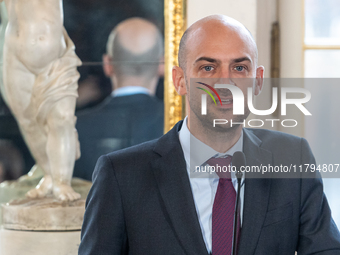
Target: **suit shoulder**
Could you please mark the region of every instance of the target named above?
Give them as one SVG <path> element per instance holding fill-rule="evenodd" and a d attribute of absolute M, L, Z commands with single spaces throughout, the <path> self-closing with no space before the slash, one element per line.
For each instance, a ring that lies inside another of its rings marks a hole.
<path fill-rule="evenodd" d="M 257 137 L 263 142 L 277 142 L 300 143 L 302 139 L 304 140 L 304 138 L 299 137 L 294 135 L 288 134 L 280 131 L 276 131 L 264 129 L 246 128 L 245 127 L 245 132 L 249 132 L 253 134 Z"/>
<path fill-rule="evenodd" d="M 112 152 L 103 156 L 108 159 L 113 170 L 118 179 L 130 178 L 128 176 L 136 178 L 136 176 L 146 176 L 142 175 L 150 171 L 150 165 L 153 160 L 158 158 L 160 156 L 153 151 L 158 140 L 156 139 L 133 146 Z"/>
<path fill-rule="evenodd" d="M 94 106 L 76 111 L 77 122 L 95 118 L 96 117 L 101 116 L 99 115 L 111 108 L 112 101 L 111 98 L 108 97 L 98 104 Z"/>
<path fill-rule="evenodd" d="M 246 137 L 257 144 L 261 149 L 266 151 L 271 158 L 271 164 L 280 165 L 287 165 L 288 163 L 296 166 L 306 164 L 315 164 L 315 159 L 311 149 L 306 139 L 289 134 L 277 131 L 273 131 L 262 129 L 245 129 L 245 133 Z"/>
<path fill-rule="evenodd" d="M 149 141 L 136 145 L 126 148 L 112 152 L 106 155 L 109 159 L 115 162 L 120 161 L 121 161 L 144 160 L 150 157 L 153 153 L 153 151 L 158 140 L 159 139 L 156 139 Z"/>
<path fill-rule="evenodd" d="M 260 147 L 271 151 L 285 154 L 289 152 L 300 153 L 301 150 L 306 150 L 311 153 L 310 147 L 306 139 L 293 135 L 282 132 L 263 129 L 249 129 L 245 129 L 245 133 L 253 137 L 255 136 L 260 142 Z"/>

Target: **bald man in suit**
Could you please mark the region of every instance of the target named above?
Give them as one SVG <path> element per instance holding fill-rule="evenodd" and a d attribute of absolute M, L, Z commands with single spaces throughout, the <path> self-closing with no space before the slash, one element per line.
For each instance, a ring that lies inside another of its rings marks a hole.
<path fill-rule="evenodd" d="M 103 103 L 97 107 L 79 112 L 76 126 L 78 130 L 82 156 L 75 164 L 74 176 L 90 180 L 96 161 L 101 155 L 160 137 L 163 133 L 163 102 L 154 97 L 163 57 L 163 39 L 161 33 L 153 23 L 141 18 L 130 18 L 117 25 L 110 34 L 107 44 L 107 53 L 103 57 L 105 75 L 111 79 L 113 92 Z"/>
<path fill-rule="evenodd" d="M 208 115 L 201 115 L 200 90 L 191 90 L 190 78 L 210 79 L 216 82 L 222 78 L 233 79 L 235 85 L 244 92 L 252 86 L 254 95 L 258 95 L 262 87 L 264 68 L 257 64 L 257 48 L 254 40 L 247 29 L 238 21 L 222 15 L 213 15 L 197 21 L 185 32 L 180 43 L 179 58 L 179 66 L 173 67 L 173 79 L 176 90 L 181 95 L 186 95 L 188 110 L 188 116 L 160 139 L 101 157 L 96 166 L 93 179 L 94 183 L 87 200 L 79 254 L 83 255 L 87 254 L 210 255 L 222 255 L 231 254 L 232 219 L 234 213 L 233 198 L 235 199 L 235 177 L 192 178 L 190 164 L 205 166 L 212 166 L 211 159 L 225 160 L 231 157 L 235 151 L 244 151 L 248 166 L 273 165 L 292 165 L 315 164 L 313 155 L 305 139 L 274 131 L 244 128 L 240 125 L 221 125 L 215 129 L 211 121 L 221 115 L 236 122 L 241 122 L 249 115 L 249 108 L 245 109 L 244 115 L 232 115 L 233 100 L 230 94 L 222 90 L 218 90 L 223 104 L 216 104 L 211 100 L 207 100 Z M 247 172 L 242 182 L 240 226 L 237 231 L 240 237 L 237 251 L 239 255 L 294 255 L 296 251 L 300 254 L 340 254 L 340 234 L 332 218 L 328 204 L 323 192 L 322 182 L 318 175 L 308 174 L 304 177 L 298 173 L 292 176 L 298 178 L 273 178 L 271 172 L 260 177 Z M 243 80 L 252 82 L 239 82 L 236 78 Z M 223 193 L 228 184 L 228 193 Z M 228 208 L 221 203 L 227 201 Z M 226 223 L 230 226 L 221 229 Z"/>

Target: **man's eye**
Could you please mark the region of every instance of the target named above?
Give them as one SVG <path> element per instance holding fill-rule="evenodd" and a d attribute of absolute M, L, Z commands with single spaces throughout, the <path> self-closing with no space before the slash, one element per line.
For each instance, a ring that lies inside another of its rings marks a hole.
<path fill-rule="evenodd" d="M 236 71 L 240 72 L 244 70 L 245 69 L 244 66 L 236 66 L 235 69 Z"/>
<path fill-rule="evenodd" d="M 213 67 L 211 66 L 206 66 L 205 65 L 204 70 L 208 72 L 212 71 Z"/>

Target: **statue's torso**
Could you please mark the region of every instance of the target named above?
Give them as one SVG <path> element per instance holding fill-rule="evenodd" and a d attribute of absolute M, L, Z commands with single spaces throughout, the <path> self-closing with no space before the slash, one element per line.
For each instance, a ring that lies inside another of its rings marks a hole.
<path fill-rule="evenodd" d="M 61 56 L 66 48 L 63 35 L 63 25 L 62 0 L 5 0 L 8 16 L 8 26 L 6 32 L 4 47 L 4 63 L 7 63 L 4 67 L 6 74 L 4 78 L 4 91 L 9 99 L 11 105 L 16 104 L 20 104 L 19 108 L 25 108 L 30 100 L 35 77 L 49 68 L 50 64 Z M 18 97 L 22 101 L 18 102 L 11 97 Z M 23 77 L 18 81 L 18 76 Z"/>

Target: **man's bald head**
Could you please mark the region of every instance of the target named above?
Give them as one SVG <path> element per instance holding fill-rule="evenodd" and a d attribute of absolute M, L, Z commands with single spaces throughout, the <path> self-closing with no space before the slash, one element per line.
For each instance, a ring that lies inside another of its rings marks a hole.
<path fill-rule="evenodd" d="M 257 63 L 258 56 L 258 52 L 255 40 L 250 32 L 243 24 L 236 20 L 227 16 L 221 15 L 212 15 L 201 19 L 196 22 L 189 27 L 184 33 L 182 37 L 180 42 L 178 58 L 179 65 L 184 71 L 186 68 L 186 59 L 188 51 L 190 47 L 186 47 L 190 44 L 190 40 L 195 40 L 195 35 L 203 31 L 210 31 L 215 28 L 219 28 L 219 33 L 230 33 L 230 35 L 237 35 L 247 42 L 254 52 L 255 63 Z"/>
<path fill-rule="evenodd" d="M 116 74 L 118 78 L 126 76 L 133 76 L 154 77 L 158 71 L 159 62 L 163 55 L 163 38 L 160 32 L 154 24 L 142 18 L 130 18 L 118 24 L 110 35 L 107 44 L 107 53 L 111 58 Z"/>

